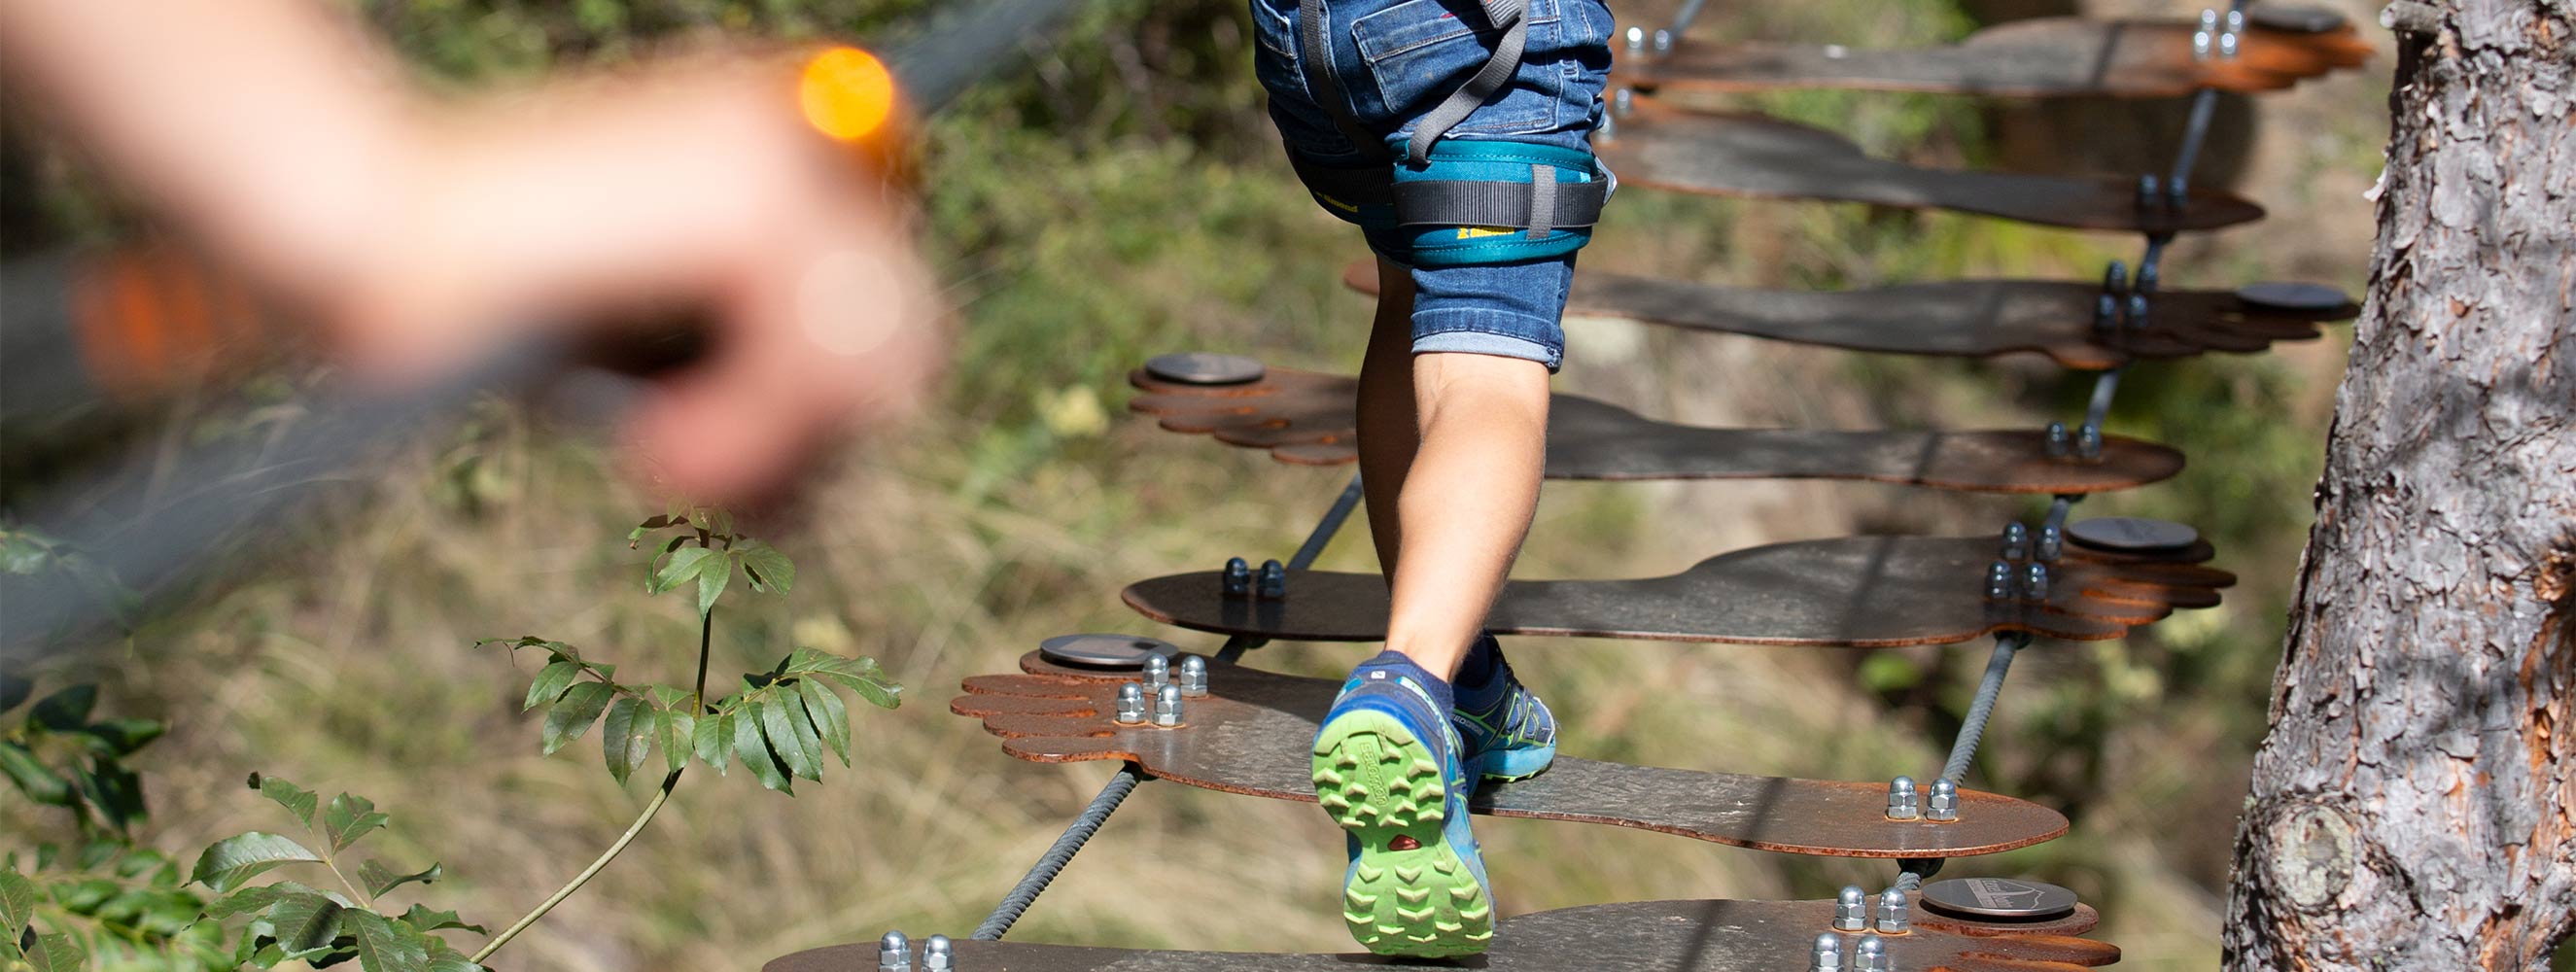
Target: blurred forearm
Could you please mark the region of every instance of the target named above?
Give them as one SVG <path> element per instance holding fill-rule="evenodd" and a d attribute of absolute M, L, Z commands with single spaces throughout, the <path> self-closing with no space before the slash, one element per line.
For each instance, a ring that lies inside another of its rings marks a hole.
<path fill-rule="evenodd" d="M 314 0 L 0 0 L 0 62 L 25 101 L 80 141 L 100 163 L 164 214 L 272 283 L 311 294 L 343 274 L 367 247 L 366 231 L 404 181 L 418 114 L 398 65 L 354 23 Z"/>

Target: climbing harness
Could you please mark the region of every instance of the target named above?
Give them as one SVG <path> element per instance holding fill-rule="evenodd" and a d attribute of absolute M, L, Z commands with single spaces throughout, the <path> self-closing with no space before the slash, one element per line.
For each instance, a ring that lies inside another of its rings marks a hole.
<path fill-rule="evenodd" d="M 1337 216 L 1374 233 L 1395 233 L 1411 242 L 1411 263 L 1421 266 L 1486 265 L 1563 256 L 1587 245 L 1614 183 L 1589 150 L 1497 139 L 1450 139 L 1444 137 L 1504 86 L 1521 64 L 1528 36 L 1527 0 L 1480 0 L 1481 10 L 1500 34 L 1493 52 L 1467 81 L 1417 121 L 1401 159 L 1353 115 L 1347 95 L 1333 76 L 1328 0 L 1299 0 L 1300 68 L 1309 92 L 1364 161 L 1360 166 L 1325 166 L 1289 152 L 1292 168 L 1317 200 Z"/>

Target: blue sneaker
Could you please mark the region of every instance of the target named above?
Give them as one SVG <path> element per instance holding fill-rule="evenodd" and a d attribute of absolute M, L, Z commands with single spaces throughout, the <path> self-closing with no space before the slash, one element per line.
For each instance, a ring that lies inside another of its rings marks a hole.
<path fill-rule="evenodd" d="M 1516 680 L 1494 637 L 1485 634 L 1460 669 L 1452 723 L 1463 743 L 1463 762 L 1481 779 L 1507 781 L 1531 778 L 1551 766 L 1556 750 L 1556 725 L 1546 705 Z"/>
<path fill-rule="evenodd" d="M 1320 804 L 1335 823 L 1350 833 L 1343 908 L 1347 926 L 1358 943 L 1380 955 L 1447 957 L 1485 952 L 1494 930 L 1490 888 L 1468 820 L 1467 799 L 1472 781 L 1460 763 L 1461 742 L 1451 724 L 1449 687 L 1399 653 L 1384 652 L 1358 666 L 1329 711 L 1312 746 L 1312 776 Z"/>

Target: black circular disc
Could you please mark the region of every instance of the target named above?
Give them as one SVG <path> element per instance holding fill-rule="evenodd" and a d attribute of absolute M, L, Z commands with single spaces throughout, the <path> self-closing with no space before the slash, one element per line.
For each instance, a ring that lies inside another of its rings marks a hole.
<path fill-rule="evenodd" d="M 2075 522 L 2066 528 L 2066 536 L 2082 546 L 2108 551 L 2141 553 L 2166 552 L 2188 548 L 2200 538 L 2197 531 L 2188 525 L 2160 520 L 2124 517 L 2102 517 Z"/>
<path fill-rule="evenodd" d="M 2239 300 L 2250 304 L 2286 310 L 2323 311 L 2344 307 L 2351 301 L 2340 289 L 2320 284 L 2297 282 L 2258 282 L 2238 288 L 2235 293 Z"/>
<path fill-rule="evenodd" d="M 1144 363 L 1147 373 L 1156 378 L 1176 383 L 1200 385 L 1220 385 L 1241 384 L 1259 380 L 1267 371 L 1259 361 L 1248 357 L 1207 352 L 1183 352 L 1156 356 Z"/>
<path fill-rule="evenodd" d="M 2255 3 L 2247 10 L 2247 20 L 2252 24 L 2273 30 L 2302 33 L 2321 33 L 2338 29 L 2348 23 L 2348 18 L 2338 11 L 2324 7 L 2292 3 Z"/>
<path fill-rule="evenodd" d="M 1160 655 L 1168 659 L 1176 657 L 1181 653 L 1177 646 L 1154 638 L 1126 634 L 1086 633 L 1065 635 L 1047 639 L 1040 644 L 1041 656 L 1050 661 L 1062 664 L 1101 668 L 1140 669 L 1149 655 Z"/>
<path fill-rule="evenodd" d="M 2077 896 L 2069 889 L 2047 883 L 2003 878 L 1963 878 L 1931 882 L 1921 887 L 1921 901 L 1928 909 L 1955 917 L 1980 919 L 2037 920 L 2052 918 L 2071 912 L 2078 903 Z"/>

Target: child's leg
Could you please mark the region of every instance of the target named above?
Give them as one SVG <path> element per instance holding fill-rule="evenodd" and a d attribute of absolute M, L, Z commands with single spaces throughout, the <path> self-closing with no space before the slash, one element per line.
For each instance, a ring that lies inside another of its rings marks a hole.
<path fill-rule="evenodd" d="M 1416 408 L 1411 319 L 1416 291 L 1408 270 L 1381 257 L 1377 263 L 1381 293 L 1360 376 L 1357 397 L 1357 445 L 1369 526 L 1383 573 L 1392 585 L 1403 544 L 1398 501 L 1421 442 Z"/>

